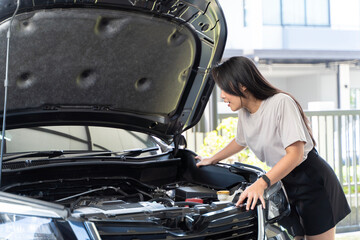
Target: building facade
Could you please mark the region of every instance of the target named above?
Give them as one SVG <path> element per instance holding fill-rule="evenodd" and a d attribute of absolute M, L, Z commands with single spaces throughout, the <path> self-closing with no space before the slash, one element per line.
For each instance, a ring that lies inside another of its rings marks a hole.
<path fill-rule="evenodd" d="M 292 94 L 300 103 L 305 110 L 359 109 L 360 109 L 360 0 L 241 0 L 219 0 L 223 8 L 228 23 L 228 36 L 224 59 L 234 56 L 241 55 L 250 57 L 256 62 L 263 75 L 273 84 L 277 87 Z M 209 112 L 217 112 L 221 114 L 232 114 L 220 100 L 217 93 L 217 105 Z"/>

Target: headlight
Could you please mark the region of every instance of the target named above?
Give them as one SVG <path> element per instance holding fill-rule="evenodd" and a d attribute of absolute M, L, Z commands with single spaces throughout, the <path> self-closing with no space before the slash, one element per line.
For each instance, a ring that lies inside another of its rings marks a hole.
<path fill-rule="evenodd" d="M 30 216 L 19 215 L 6 213 L 0 213 L 0 240 L 47 240 L 61 240 L 63 239 L 57 230 L 52 219 L 50 218 L 46 218 Z"/>
<path fill-rule="evenodd" d="M 267 202 L 265 212 L 265 216 L 267 221 L 271 223 L 275 222 L 276 221 L 284 216 L 287 216 L 290 212 L 290 206 L 287 198 L 286 193 L 281 182 L 277 182 L 277 183 L 273 185 L 266 191 L 265 195 L 265 199 L 267 199 Z"/>
<path fill-rule="evenodd" d="M 67 217 L 67 212 L 63 206 L 58 205 L 16 195 L 3 192 L 0 191 L 0 240 L 64 240 L 57 228 L 56 223 L 56 219 L 63 219 Z"/>

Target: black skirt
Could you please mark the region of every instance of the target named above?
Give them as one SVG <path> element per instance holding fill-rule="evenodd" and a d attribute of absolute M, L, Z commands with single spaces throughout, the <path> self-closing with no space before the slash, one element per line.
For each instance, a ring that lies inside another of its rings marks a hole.
<path fill-rule="evenodd" d="M 336 175 L 333 170 L 324 159 L 320 157 L 314 148 L 308 155 L 307 159 L 286 176 L 282 181 L 286 189 L 292 210 L 290 216 L 281 220 L 280 224 L 297 236 L 310 235 L 317 235 L 323 233 L 332 228 L 340 221 L 348 215 L 351 211 L 340 183 Z"/>

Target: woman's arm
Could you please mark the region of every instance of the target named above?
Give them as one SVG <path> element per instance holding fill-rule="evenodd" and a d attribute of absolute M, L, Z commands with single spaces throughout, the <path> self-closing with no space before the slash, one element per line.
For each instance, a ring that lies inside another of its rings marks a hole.
<path fill-rule="evenodd" d="M 304 154 L 304 148 L 305 142 L 297 141 L 286 148 L 286 154 L 271 170 L 266 173 L 266 175 L 270 180 L 271 184 L 272 184 L 280 180 L 286 176 L 297 166 L 302 162 Z M 247 197 L 246 210 L 254 209 L 258 200 L 260 200 L 265 209 L 265 201 L 263 197 L 264 191 L 267 187 L 267 183 L 261 178 L 260 178 L 255 182 L 243 192 L 240 196 L 236 206 L 238 206 L 243 203 L 243 202 Z"/>
<path fill-rule="evenodd" d="M 245 146 L 241 146 L 235 142 L 235 137 L 232 141 L 221 150 L 215 154 L 211 157 L 208 158 L 204 158 L 200 156 L 196 156 L 195 158 L 201 161 L 196 164 L 197 167 L 202 166 L 208 165 L 215 164 L 220 161 L 229 157 L 239 152 L 245 148 Z"/>
<path fill-rule="evenodd" d="M 275 183 L 280 180 L 286 176 L 297 166 L 302 162 L 304 154 L 304 147 L 305 143 L 299 141 L 294 143 L 285 149 L 286 151 L 286 155 L 266 174 L 269 179 L 270 179 L 271 183 L 271 184 Z"/>

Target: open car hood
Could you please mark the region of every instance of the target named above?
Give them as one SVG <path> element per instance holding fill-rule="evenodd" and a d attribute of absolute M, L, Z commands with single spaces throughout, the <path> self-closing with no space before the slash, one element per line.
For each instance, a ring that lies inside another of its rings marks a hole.
<path fill-rule="evenodd" d="M 168 0 L 162 1 L 150 0 L 89 0 L 79 1 L 59 0 L 55 1 L 37 0 L 21 0 L 19 10 L 13 21 L 11 30 L 9 64 L 9 81 L 7 107 L 6 129 L 44 125 L 58 125 L 71 124 L 113 126 L 150 133 L 167 140 L 196 124 L 200 118 L 214 86 L 209 74 L 210 68 L 221 59 L 226 39 L 226 24 L 222 11 L 215 0 Z M 11 17 L 16 7 L 16 0 L 0 0 L 0 74 L 5 76 L 7 33 Z M 4 97 L 4 87 L 0 92 Z M 0 110 L 3 113 L 3 104 Z"/>

